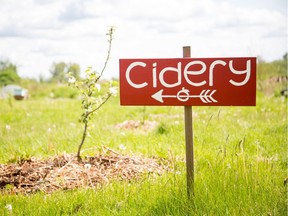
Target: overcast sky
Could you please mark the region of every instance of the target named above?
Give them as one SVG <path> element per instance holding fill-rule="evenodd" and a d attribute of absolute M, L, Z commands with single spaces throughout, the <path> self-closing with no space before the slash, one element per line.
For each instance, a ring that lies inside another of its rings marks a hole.
<path fill-rule="evenodd" d="M 78 63 L 83 71 L 90 65 L 96 70 L 102 69 L 108 45 L 106 33 L 110 25 L 116 27 L 110 62 L 105 74 L 105 78 L 118 77 L 120 58 L 175 58 L 182 57 L 182 46 L 191 46 L 192 57 L 226 57 L 249 56 L 260 56 L 267 61 L 279 59 L 287 52 L 287 0 L 281 0 L 60 0 L 0 0 L 0 60 L 8 59 L 18 65 L 19 76 L 39 79 L 40 75 L 47 77 L 51 76 L 49 70 L 53 62 L 65 61 Z"/>

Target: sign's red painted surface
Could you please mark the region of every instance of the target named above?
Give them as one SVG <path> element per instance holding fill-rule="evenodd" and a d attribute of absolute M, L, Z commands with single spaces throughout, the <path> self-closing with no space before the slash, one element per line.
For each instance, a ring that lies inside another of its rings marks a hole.
<path fill-rule="evenodd" d="M 186 58 L 164 59 L 120 59 L 120 105 L 138 105 L 175 106 L 256 106 L 256 57 L 238 57 L 236 58 Z"/>

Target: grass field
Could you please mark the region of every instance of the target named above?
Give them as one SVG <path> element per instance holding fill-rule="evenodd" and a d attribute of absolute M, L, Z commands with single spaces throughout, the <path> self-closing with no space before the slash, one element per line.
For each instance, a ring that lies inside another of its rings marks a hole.
<path fill-rule="evenodd" d="M 186 187 L 185 148 L 184 131 L 184 112 L 183 107 L 119 107 L 119 97 L 111 98 L 95 116 L 90 126 L 90 134 L 83 147 L 83 155 L 96 155 L 103 145 L 123 154 L 129 154 L 162 157 L 172 161 L 172 171 L 156 177 L 148 175 L 137 181 L 128 182 L 122 181 L 113 181 L 97 190 L 86 188 L 69 191 L 60 191 L 50 194 L 38 193 L 30 195 L 16 195 L 5 193 L 0 194 L 0 215 L 49 215 L 233 215 L 287 215 L 287 186 L 283 183 L 287 176 L 287 98 L 277 95 L 268 95 L 257 91 L 257 107 L 193 107 L 194 146 L 195 152 L 195 195 L 192 200 L 187 200 Z M 25 101 L 16 101 L 0 100 L 0 163 L 14 162 L 22 158 L 38 157 L 45 158 L 52 155 L 67 153 L 76 153 L 81 138 L 82 126 L 78 121 L 81 101 L 74 99 L 60 98 L 56 99 L 46 98 L 32 98 Z M 147 121 L 157 121 L 157 126 L 151 130 L 135 129 L 119 129 L 114 126 L 126 120 L 142 120 Z M 12 212 L 7 209 L 7 205 L 12 205 Z"/>

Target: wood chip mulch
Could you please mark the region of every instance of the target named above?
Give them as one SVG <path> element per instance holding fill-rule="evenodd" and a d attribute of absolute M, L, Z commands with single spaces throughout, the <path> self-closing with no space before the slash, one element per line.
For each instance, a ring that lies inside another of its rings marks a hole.
<path fill-rule="evenodd" d="M 118 129 L 140 129 L 144 131 L 148 131 L 152 130 L 156 127 L 158 123 L 155 121 L 151 121 L 145 120 L 147 121 L 142 122 L 139 120 L 126 120 L 120 123 L 115 126 Z"/>
<path fill-rule="evenodd" d="M 83 187 L 89 187 L 96 188 L 113 180 L 126 180 L 128 181 L 139 178 L 145 173 L 148 173 L 154 175 L 160 175 L 168 170 L 169 164 L 164 159 L 148 158 L 137 156 L 124 156 L 113 151 L 108 154 L 95 156 L 96 157 L 87 157 L 80 162 L 77 161 L 75 155 L 67 154 L 51 157 L 46 160 L 35 159 L 21 160 L 17 163 L 9 164 L 0 164 L 0 193 L 10 193 L 14 194 L 23 193 L 27 194 L 41 191 L 45 193 L 50 193 L 57 190 L 68 190 Z"/>

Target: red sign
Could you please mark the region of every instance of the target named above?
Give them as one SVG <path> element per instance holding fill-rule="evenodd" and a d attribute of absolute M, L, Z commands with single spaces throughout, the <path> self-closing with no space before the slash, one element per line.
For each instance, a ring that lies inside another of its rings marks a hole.
<path fill-rule="evenodd" d="M 164 59 L 120 59 L 120 101 L 121 105 L 132 105 L 183 106 L 256 106 L 256 57 L 241 57 L 239 58 L 186 58 Z"/>

